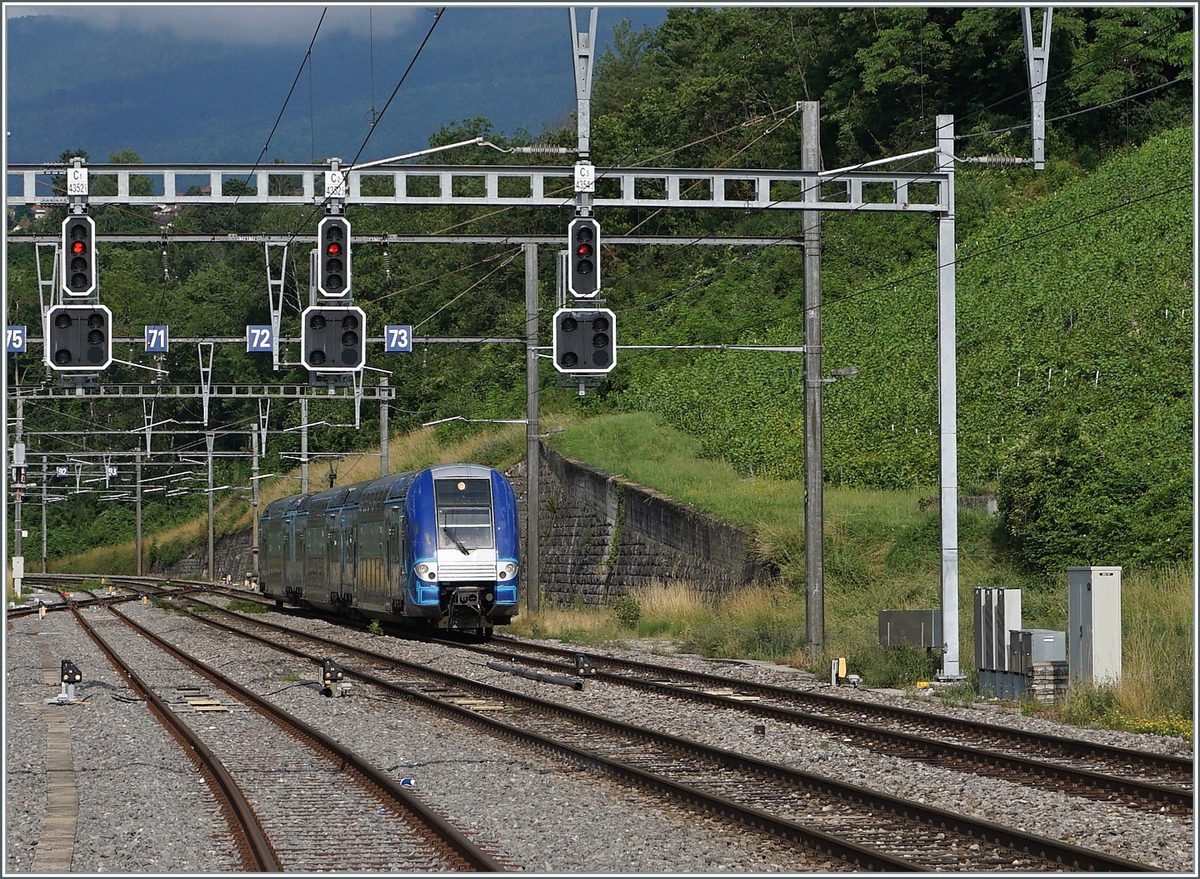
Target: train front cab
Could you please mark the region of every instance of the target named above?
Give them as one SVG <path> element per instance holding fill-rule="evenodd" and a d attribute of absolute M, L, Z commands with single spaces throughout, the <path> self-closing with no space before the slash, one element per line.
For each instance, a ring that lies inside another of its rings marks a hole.
<path fill-rule="evenodd" d="M 516 502 L 510 485 L 500 473 L 479 465 L 446 465 L 429 469 L 414 479 L 406 499 L 406 539 L 411 552 L 406 588 L 409 615 L 427 618 L 441 628 L 489 635 L 494 626 L 507 624 L 517 612 L 519 574 Z"/>

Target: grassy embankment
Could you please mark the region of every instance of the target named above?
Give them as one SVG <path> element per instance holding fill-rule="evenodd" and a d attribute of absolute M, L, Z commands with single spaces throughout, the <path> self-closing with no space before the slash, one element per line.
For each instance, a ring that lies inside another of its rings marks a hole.
<path fill-rule="evenodd" d="M 900 492 L 826 487 L 826 652 L 811 664 L 805 650 L 803 483 L 742 478 L 725 463 L 698 458 L 697 441 L 664 427 L 649 415 L 631 414 L 582 421 L 550 439 L 556 449 L 708 511 L 751 532 L 758 553 L 779 565 L 782 574 L 774 588 L 748 591 L 717 608 L 683 584 L 664 583 L 604 612 L 573 608 L 547 608 L 535 617 L 527 614 L 514 622 L 514 631 L 582 642 L 658 637 L 680 641 L 685 650 L 711 656 L 773 659 L 825 674 L 831 658 L 841 656 L 869 685 L 907 687 L 935 672 L 938 658 L 913 649 L 885 650 L 877 645 L 877 614 L 883 610 L 940 608 L 940 527 L 937 511 L 923 511 L 921 500 L 936 496 L 936 488 Z M 1071 721 L 1192 736 L 1193 577 L 1187 566 L 1123 571 L 1123 678 L 1116 688 L 1075 692 L 1056 712 Z M 960 513 L 960 656 L 962 672 L 973 678 L 974 645 L 970 611 L 976 586 L 1022 588 L 1023 625 L 1031 628 L 1066 629 L 1066 576 L 1048 578 L 1016 572 L 997 549 L 997 521 L 972 512 Z"/>

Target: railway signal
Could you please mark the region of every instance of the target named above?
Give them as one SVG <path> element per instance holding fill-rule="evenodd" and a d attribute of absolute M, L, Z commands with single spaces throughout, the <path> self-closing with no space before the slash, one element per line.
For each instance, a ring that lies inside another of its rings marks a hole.
<path fill-rule="evenodd" d="M 361 369 L 365 362 L 365 314 L 361 308 L 354 306 L 331 307 L 327 306 L 311 306 L 302 313 L 301 344 L 303 363 L 312 372 L 349 372 Z"/>
<path fill-rule="evenodd" d="M 349 221 L 343 216 L 328 216 L 321 220 L 318 229 L 318 270 L 317 289 L 321 296 L 329 298 L 344 298 L 349 295 L 351 287 L 351 229 Z"/>
<path fill-rule="evenodd" d="M 600 226 L 596 219 L 588 217 L 573 219 L 568 228 L 569 249 L 568 258 L 568 274 L 567 285 L 570 292 L 576 297 L 589 298 L 597 296 L 601 288 L 600 273 Z"/>
<path fill-rule="evenodd" d="M 553 359 L 556 370 L 561 373 L 578 374 L 606 374 L 616 366 L 616 321 L 614 312 L 606 308 L 585 308 L 581 309 L 559 309 L 554 315 L 553 349 Z"/>
<path fill-rule="evenodd" d="M 62 372 L 92 372 L 106 369 L 112 363 L 112 313 L 106 306 L 97 305 L 61 305 L 52 307 L 47 314 L 48 338 L 44 347 L 47 365 L 54 370 Z"/>
<path fill-rule="evenodd" d="M 97 275 L 94 220 L 86 214 L 71 215 L 62 223 L 62 236 L 60 256 L 60 277 L 63 292 L 67 295 L 79 297 L 92 295 L 97 289 Z"/>

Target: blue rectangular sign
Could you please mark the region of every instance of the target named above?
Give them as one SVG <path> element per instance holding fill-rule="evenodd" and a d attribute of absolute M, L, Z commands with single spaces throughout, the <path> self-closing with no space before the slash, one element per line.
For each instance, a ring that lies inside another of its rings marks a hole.
<path fill-rule="evenodd" d="M 6 353 L 25 353 L 27 349 L 27 336 L 26 327 L 22 325 L 10 325 L 6 327 Z"/>
<path fill-rule="evenodd" d="M 412 353 L 412 325 L 386 325 L 385 330 L 385 351 L 389 353 Z"/>
<path fill-rule="evenodd" d="M 169 335 L 168 326 L 164 325 L 147 325 L 145 328 L 145 350 L 149 353 L 154 353 L 167 352 L 169 348 Z"/>
<path fill-rule="evenodd" d="M 271 325 L 248 325 L 246 335 L 247 352 L 272 352 L 274 348 L 274 340 Z"/>

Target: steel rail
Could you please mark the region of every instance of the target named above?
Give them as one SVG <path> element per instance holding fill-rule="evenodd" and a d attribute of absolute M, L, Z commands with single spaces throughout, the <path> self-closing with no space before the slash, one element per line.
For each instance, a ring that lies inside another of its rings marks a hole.
<path fill-rule="evenodd" d="M 1032 750 L 1043 751 L 1052 749 L 1076 758 L 1100 758 L 1108 760 L 1125 760 L 1143 767 L 1169 771 L 1191 777 L 1193 766 L 1192 759 L 1172 755 L 1100 744 L 986 723 L 978 723 L 943 715 L 933 716 L 914 709 L 873 703 L 864 705 L 842 697 L 690 671 L 574 650 L 538 645 L 535 650 L 572 658 L 582 654 L 596 666 L 605 664 L 656 675 L 668 673 L 711 686 L 729 686 L 734 683 L 750 692 L 803 701 L 829 708 L 849 707 L 872 712 L 898 720 L 933 722 L 962 733 L 969 733 L 974 729 L 984 729 L 990 734 L 1027 745 Z M 532 648 L 502 636 L 496 636 L 492 643 L 510 646 L 517 652 L 528 651 Z"/>
<path fill-rule="evenodd" d="M 818 728 L 877 745 L 885 753 L 947 765 L 967 767 L 966 771 L 979 773 L 986 768 L 1008 781 L 1021 782 L 1012 772 L 1031 780 L 1044 779 L 1065 782 L 1097 795 L 1116 794 L 1132 797 L 1152 807 L 1166 806 L 1191 813 L 1194 803 L 1194 791 L 1078 768 L 1074 768 L 1039 759 L 1011 755 L 973 745 L 962 745 L 853 721 L 824 716 L 784 706 L 745 702 L 726 695 L 684 689 L 674 684 L 607 672 L 597 667 L 592 677 L 612 684 L 628 686 L 668 696 L 723 707 L 802 726 Z M 804 701 L 810 694 L 737 679 L 714 676 L 706 682 L 752 694 Z M 572 664 L 506 652 L 506 648 L 457 644 L 458 648 L 507 659 L 514 659 L 551 669 L 570 672 Z M 948 731 L 970 734 L 975 726 L 989 735 L 1006 728 L 988 724 L 974 724 L 956 719 L 954 724 L 941 724 L 942 717 L 913 711 L 922 724 L 946 727 Z M 1113 748 L 1113 754 L 1093 752 L 1089 755 L 1115 761 L 1140 752 Z M 659 678 L 668 678 L 676 669 L 657 666 Z M 1167 756 L 1145 752 L 1156 762 Z M 679 677 L 689 679 L 693 673 L 680 670 Z M 602 657 L 588 656 L 589 662 L 602 661 Z M 862 710 L 875 711 L 875 705 L 866 705 Z M 1041 741 L 1048 742 L 1056 737 L 1044 736 Z M 1178 758 L 1189 770 L 1191 763 Z"/>
<path fill-rule="evenodd" d="M 351 767 L 383 794 L 399 804 L 462 861 L 467 869 L 482 872 L 507 872 L 505 867 L 422 802 L 412 796 L 380 769 L 309 724 L 276 706 L 269 701 L 184 652 L 126 616 L 110 609 L 111 613 L 131 628 L 215 684 L 236 694 L 269 718 L 281 720 L 295 732 L 335 759 Z"/>
<path fill-rule="evenodd" d="M 186 754 L 196 763 L 214 791 L 219 792 L 221 808 L 231 826 L 244 864 L 250 870 L 261 872 L 282 872 L 282 868 L 257 816 L 242 790 L 221 761 L 197 735 L 137 673 L 132 670 L 84 617 L 74 605 L 69 608 L 81 627 L 114 667 L 131 685 L 135 692 L 145 699 L 152 712 L 179 743 Z"/>
<path fill-rule="evenodd" d="M 222 611 L 238 620 L 343 651 L 371 662 L 390 665 L 415 675 L 433 678 L 451 686 L 567 718 L 575 722 L 697 755 L 727 767 L 748 771 L 882 812 L 1013 849 L 1041 859 L 1085 870 L 1128 872 L 1161 872 L 1158 868 L 1113 855 L 1024 832 L 795 769 L 616 720 L 503 689 L 312 634 L 299 632 L 268 622 Z M 675 783 L 647 774 L 634 767 L 542 737 L 493 718 L 448 703 L 413 688 L 394 684 L 372 674 L 344 666 L 342 671 L 399 695 L 541 748 L 552 749 L 659 790 L 675 789 Z M 804 844 L 830 855 L 825 845 L 850 846 L 855 858 L 881 857 L 910 864 L 892 856 L 825 834 L 808 836 L 816 831 L 753 809 L 713 798 L 710 808 L 724 815 L 728 807 L 741 810 L 738 820 L 750 826 L 770 829 L 803 834 Z M 266 643 L 275 649 L 318 663 L 317 657 L 185 610 L 197 620 Z M 711 795 L 683 785 L 674 795 L 696 805 Z M 912 869 L 895 863 L 885 867 L 881 861 L 878 869 Z M 867 862 L 847 861 L 862 866 Z"/>

